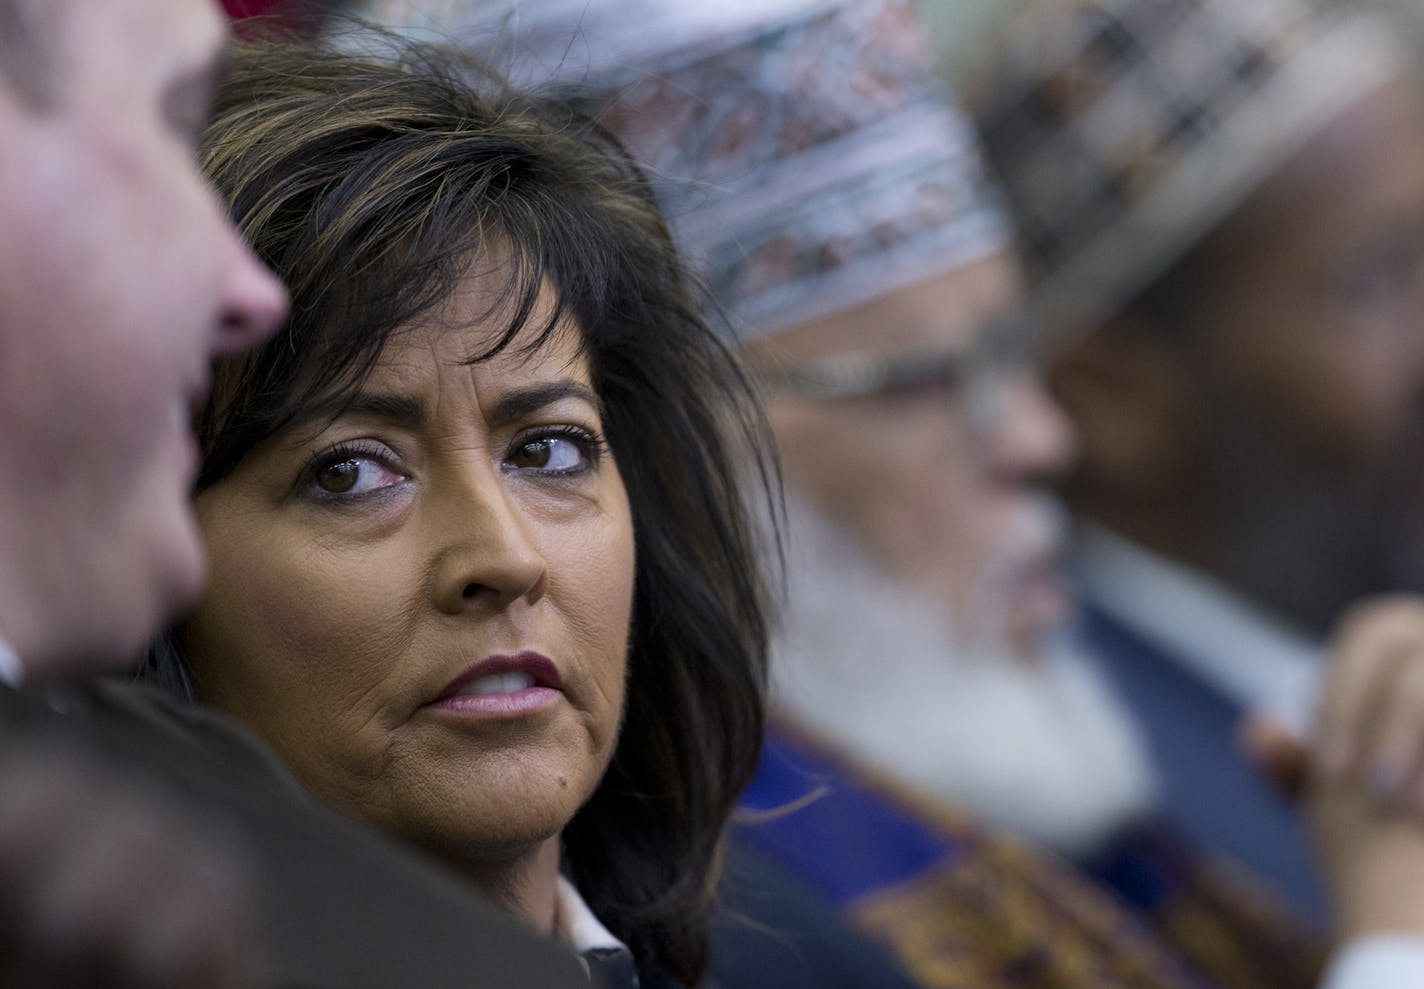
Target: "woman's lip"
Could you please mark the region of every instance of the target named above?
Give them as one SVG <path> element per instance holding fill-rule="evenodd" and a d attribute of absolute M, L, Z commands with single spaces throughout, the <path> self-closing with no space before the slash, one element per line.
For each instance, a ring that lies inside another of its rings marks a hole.
<path fill-rule="evenodd" d="M 428 707 L 463 715 L 489 716 L 494 715 L 516 715 L 540 710 L 553 704 L 561 695 L 560 691 L 551 687 L 531 686 L 509 693 L 474 695 L 455 694 L 438 699 L 430 703 Z"/>
<path fill-rule="evenodd" d="M 430 703 L 434 705 L 450 706 L 447 702 L 459 701 L 463 707 L 468 702 L 491 703 L 508 700 L 536 692 L 552 693 L 562 690 L 560 673 L 554 663 L 540 653 L 526 650 L 517 653 L 492 655 L 470 666 L 449 683 Z M 466 686 L 480 679 L 510 674 L 521 674 L 528 677 L 532 682 L 510 692 L 473 695 L 460 693 Z"/>

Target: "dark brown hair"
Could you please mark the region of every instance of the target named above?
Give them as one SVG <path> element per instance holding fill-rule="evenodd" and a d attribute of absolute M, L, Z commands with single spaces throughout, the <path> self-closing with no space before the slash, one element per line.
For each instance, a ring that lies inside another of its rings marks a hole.
<path fill-rule="evenodd" d="M 446 300 L 492 236 L 513 255 L 506 299 L 516 316 L 483 358 L 500 350 L 530 317 L 541 281 L 554 286 L 560 311 L 539 325 L 546 336 L 563 313 L 576 319 L 604 408 L 604 425 L 633 507 L 637 564 L 628 694 L 621 737 L 605 779 L 564 832 L 567 869 L 599 918 L 632 949 L 641 967 L 694 983 L 705 967 L 707 922 L 726 820 L 755 763 L 763 726 L 767 628 L 753 530 L 737 491 L 737 468 L 752 450 L 769 492 L 764 423 L 735 360 L 704 319 L 641 173 L 608 135 L 558 101 L 514 92 L 456 55 L 403 43 L 382 58 L 335 53 L 285 41 L 236 46 L 205 141 L 204 166 L 226 199 L 238 227 L 292 290 L 292 316 L 263 348 L 217 366 L 213 397 L 197 425 L 204 454 L 199 489 L 222 479 L 258 444 L 298 418 L 336 411 L 362 381 L 395 331 Z M 150 674 L 176 684 L 184 672 L 171 638 L 150 656 Z"/>

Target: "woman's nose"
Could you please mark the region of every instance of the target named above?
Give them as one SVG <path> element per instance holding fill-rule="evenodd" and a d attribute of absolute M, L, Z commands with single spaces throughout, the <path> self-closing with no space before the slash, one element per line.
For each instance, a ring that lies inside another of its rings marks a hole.
<path fill-rule="evenodd" d="M 440 611 L 455 615 L 476 608 L 502 609 L 523 598 L 532 603 L 543 595 L 547 582 L 547 565 L 533 537 L 537 521 L 529 517 L 502 484 L 497 471 L 491 470 L 461 485 L 457 493 L 445 499 L 443 509 L 432 522 L 441 546 L 435 561 L 434 580 L 435 604 Z"/>

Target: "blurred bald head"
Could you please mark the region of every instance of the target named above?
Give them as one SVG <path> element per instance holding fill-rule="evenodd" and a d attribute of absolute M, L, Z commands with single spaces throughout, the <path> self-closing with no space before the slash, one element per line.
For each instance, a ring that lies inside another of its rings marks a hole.
<path fill-rule="evenodd" d="M 256 343 L 272 329 L 285 310 L 285 291 L 243 243 L 195 161 L 225 45 L 225 25 L 215 0 L 0 0 L 0 250 L 0 462 L 22 465 L 0 493 L 0 633 L 23 662 L 26 677 L 118 665 L 132 657 L 171 614 L 197 597 L 205 574 L 202 546 L 189 503 L 194 458 L 186 410 L 205 387 L 211 357 Z"/>

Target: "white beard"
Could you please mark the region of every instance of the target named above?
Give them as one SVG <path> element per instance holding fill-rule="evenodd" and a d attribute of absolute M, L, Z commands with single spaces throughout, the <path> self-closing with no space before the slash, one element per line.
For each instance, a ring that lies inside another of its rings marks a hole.
<path fill-rule="evenodd" d="M 957 644 L 948 619 L 879 570 L 813 510 L 789 497 L 787 599 L 774 650 L 774 706 L 859 759 L 932 795 L 966 806 L 983 819 L 1072 857 L 1098 849 L 1114 832 L 1155 806 L 1155 784 L 1140 737 L 1096 669 L 1061 636 L 1047 642 L 1034 663 L 1015 658 L 1007 645 L 990 647 L 981 631 Z"/>

